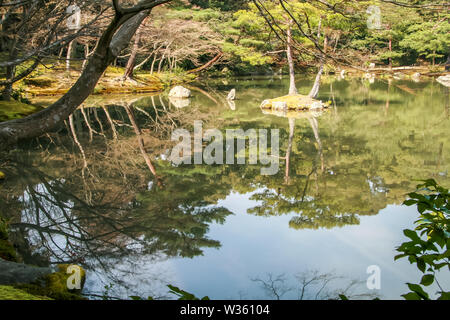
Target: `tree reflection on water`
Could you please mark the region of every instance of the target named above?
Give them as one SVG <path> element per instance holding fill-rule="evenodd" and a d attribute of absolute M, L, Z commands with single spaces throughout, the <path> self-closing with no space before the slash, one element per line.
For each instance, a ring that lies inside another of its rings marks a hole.
<path fill-rule="evenodd" d="M 434 177 L 444 184 L 449 181 L 448 95 L 433 95 L 445 105 L 434 103 L 426 114 L 420 107 L 411 107 L 408 94 L 389 84 L 374 84 L 369 89 L 359 83 L 345 82 L 330 84 L 330 99 L 334 102 L 332 110 L 319 116 L 292 115 L 278 117 L 262 113 L 258 106 L 260 101 L 280 89 L 263 81 L 260 87 L 240 82 L 240 98 L 231 109 L 226 100 L 227 89 L 199 89 L 187 112 L 164 102 L 164 97 L 110 97 L 105 102 L 95 96 L 66 122 L 66 127 L 20 148 L 5 157 L 1 168 L 8 178 L 1 186 L 0 211 L 11 220 L 12 238 L 24 262 L 43 266 L 56 263 L 79 263 L 95 274 L 91 277 L 106 285 L 111 283 L 131 287 L 137 283 L 166 284 L 169 278 L 165 262 L 174 257 L 192 258 L 202 255 L 207 248 L 221 248 L 221 242 L 207 237 L 212 224 L 224 224 L 232 212 L 219 204 L 232 193 L 251 194 L 248 214 L 263 217 L 289 215 L 289 228 L 298 230 L 307 229 L 333 228 L 359 224 L 361 216 L 377 214 L 388 205 L 402 203 L 407 193 L 414 189 L 416 178 Z M 167 161 L 171 133 L 177 128 L 192 129 L 194 120 L 203 120 L 205 128 L 280 129 L 281 169 L 276 176 L 261 176 L 258 165 L 201 165 L 176 167 Z M 426 105 L 432 86 L 421 87 L 422 96 L 414 96 L 414 104 Z M 406 111 L 402 104 L 410 105 Z M 147 278 L 136 277 L 140 273 Z M 154 270 L 150 266 L 161 266 Z"/>

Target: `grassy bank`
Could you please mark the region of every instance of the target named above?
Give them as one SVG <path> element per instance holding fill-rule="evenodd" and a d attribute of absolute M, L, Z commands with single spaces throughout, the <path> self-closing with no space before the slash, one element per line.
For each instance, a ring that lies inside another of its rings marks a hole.
<path fill-rule="evenodd" d="M 20 102 L 15 100 L 9 101 L 0 101 L 0 122 L 10 120 L 22 118 L 26 116 L 36 112 L 42 109 L 41 107 L 28 104 Z"/>
<path fill-rule="evenodd" d="M 136 72 L 133 80 L 124 80 L 123 77 L 125 71 L 124 68 L 110 66 L 105 72 L 94 90 L 93 94 L 120 94 L 156 92 L 164 90 L 167 87 L 176 84 L 192 81 L 197 76 L 184 73 L 156 73 L 150 74 L 149 72 L 141 71 Z M 65 64 L 55 64 L 48 68 L 40 67 L 30 76 L 14 85 L 14 89 L 20 92 L 26 97 L 56 95 L 60 95 L 66 93 L 78 79 L 81 73 L 82 67 L 79 63 L 73 64 L 70 70 L 66 70 Z"/>
<path fill-rule="evenodd" d="M 19 289 L 15 288 L 11 286 L 1 286 L 0 284 L 0 300 L 52 300 L 50 298 L 31 294 Z"/>
<path fill-rule="evenodd" d="M 81 64 L 74 63 L 68 72 L 64 64 L 54 64 L 45 67 L 41 66 L 34 71 L 30 76 L 14 84 L 15 96 L 20 97 L 23 103 L 13 99 L 10 101 L 0 101 L 0 122 L 16 119 L 19 119 L 41 110 L 42 107 L 26 103 L 29 99 L 39 96 L 57 96 L 65 94 L 73 85 L 78 79 L 81 73 Z M 143 93 L 160 92 L 172 86 L 191 82 L 198 77 L 193 74 L 189 74 L 181 72 L 175 73 L 156 73 L 150 74 L 149 72 L 141 71 L 136 72 L 133 79 L 123 80 L 124 68 L 110 66 L 106 71 L 94 90 L 93 95 Z"/>

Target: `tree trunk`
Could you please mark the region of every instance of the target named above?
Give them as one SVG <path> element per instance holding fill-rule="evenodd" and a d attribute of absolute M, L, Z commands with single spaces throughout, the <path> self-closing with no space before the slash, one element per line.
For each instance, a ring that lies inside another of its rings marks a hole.
<path fill-rule="evenodd" d="M 160 73 L 162 69 L 162 65 L 165 58 L 165 53 L 163 54 L 158 66 L 158 73 Z"/>
<path fill-rule="evenodd" d="M 150 73 L 153 74 L 154 72 L 154 70 L 155 64 L 157 60 L 157 56 L 158 52 L 156 52 L 152 63 Z"/>
<path fill-rule="evenodd" d="M 66 94 L 57 101 L 47 108 L 41 111 L 24 118 L 0 123 L 0 150 L 19 141 L 17 140 L 37 137 L 58 127 L 81 105 L 94 89 L 101 76 L 109 65 L 128 44 L 141 23 L 149 13 L 151 9 L 147 9 L 138 13 L 133 12 L 127 13 L 117 13 L 101 37 L 96 48 L 87 65 L 77 81 Z"/>
<path fill-rule="evenodd" d="M 9 83 L 6 83 L 2 92 L 1 99 L 5 101 L 10 101 L 12 96 L 13 88 L 13 82 Z M 10 66 L 6 67 L 6 73 L 5 77 L 6 81 L 14 79 L 16 72 L 16 66 L 12 65 L 14 66 Z M 14 58 L 16 57 L 18 52 L 17 51 L 16 47 L 17 39 L 15 39 L 11 42 L 9 50 L 9 58 Z"/>
<path fill-rule="evenodd" d="M 11 83 L 9 83 L 4 86 L 4 87 L 1 98 L 4 101 L 10 101 L 12 96 L 13 88 L 13 84 Z M 8 66 L 6 69 L 6 80 L 8 80 L 13 79 L 15 75 L 15 71 L 16 67 L 14 66 Z"/>
<path fill-rule="evenodd" d="M 68 46 L 66 58 L 66 71 L 70 71 L 70 67 L 72 56 L 73 58 L 73 53 L 74 45 L 76 40 L 72 40 L 69 44 Z"/>
<path fill-rule="evenodd" d="M 323 70 L 324 68 L 326 59 L 325 58 L 326 52 L 327 54 L 328 40 L 326 34 L 324 32 L 323 52 L 320 57 L 320 66 L 315 79 L 314 84 L 309 93 L 310 98 L 316 98 L 319 93 L 320 86 L 320 82 L 322 79 Z M 322 25 L 322 18 L 321 16 L 319 22 L 319 26 L 317 29 L 317 43 L 321 42 L 320 41 L 320 37 Z"/>
<path fill-rule="evenodd" d="M 137 54 L 142 35 L 142 32 L 145 26 L 146 20 L 147 22 L 148 17 L 146 17 L 139 28 L 136 33 L 135 39 L 131 54 L 129 59 L 125 70 L 124 79 L 131 78 L 132 80 L 133 76 L 134 68 L 136 64 L 136 62 Z"/>
<path fill-rule="evenodd" d="M 338 33 L 336 37 L 335 44 L 333 49 L 333 53 L 335 53 L 337 49 L 339 42 L 340 38 L 340 34 Z"/>
<path fill-rule="evenodd" d="M 82 72 L 85 69 L 87 61 L 88 61 L 89 55 L 89 45 L 87 42 L 84 46 L 85 61 L 84 59 L 82 66 Z"/>
<path fill-rule="evenodd" d="M 292 19 L 289 23 L 289 26 L 287 30 L 287 56 L 289 68 L 290 84 L 289 91 L 289 95 L 299 94 L 298 93 L 298 91 L 296 87 L 295 80 L 295 68 L 293 59 L 292 54 L 292 29 L 291 31 Z"/>
<path fill-rule="evenodd" d="M 322 57 L 321 66 L 320 64 L 319 70 L 316 76 L 314 84 L 309 94 L 310 97 L 312 98 L 316 98 L 318 94 L 320 88 L 321 82 L 321 78 L 323 73 L 324 67 L 324 63 L 325 61 Z"/>
<path fill-rule="evenodd" d="M 392 55 L 392 38 L 389 38 L 389 50 Z M 389 57 L 389 68 L 392 69 L 392 57 Z"/>
<path fill-rule="evenodd" d="M 317 74 L 315 80 L 314 84 L 309 94 L 310 98 L 316 98 L 318 94 L 320 87 L 321 83 L 321 79 L 324 69 L 324 65 L 326 60 L 325 57 L 327 51 L 327 47 L 328 41 L 325 33 L 324 38 L 324 48 L 320 58 L 320 66 Z M 323 20 L 320 20 L 317 36 L 317 41 L 318 43 L 320 39 L 321 29 L 321 21 Z"/>

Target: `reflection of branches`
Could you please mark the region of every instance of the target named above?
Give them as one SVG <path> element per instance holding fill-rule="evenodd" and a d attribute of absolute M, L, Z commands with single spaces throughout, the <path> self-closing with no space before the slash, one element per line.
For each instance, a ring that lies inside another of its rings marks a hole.
<path fill-rule="evenodd" d="M 318 270 L 308 271 L 297 274 L 296 278 L 300 284 L 299 291 L 298 300 L 308 300 L 314 298 L 314 300 L 318 300 L 322 298 L 332 298 L 324 293 L 327 287 L 331 281 L 343 278 L 334 275 L 331 273 L 324 274 L 320 274 Z M 312 286 L 317 286 L 315 294 L 311 295 L 308 289 Z"/>
<path fill-rule="evenodd" d="M 199 92 L 205 96 L 217 105 L 219 105 L 219 102 L 210 94 L 206 91 L 202 89 L 195 86 L 190 85 L 186 85 L 186 87 L 192 90 L 198 91 Z"/>
<path fill-rule="evenodd" d="M 325 169 L 323 152 L 323 148 L 319 133 L 319 130 L 317 118 L 313 117 L 309 117 L 308 119 L 313 130 L 315 138 L 317 142 L 318 146 L 318 151 L 321 164 L 321 172 L 323 173 Z"/>
<path fill-rule="evenodd" d="M 286 154 L 286 164 L 285 179 L 285 183 L 289 185 L 290 169 L 290 159 L 292 150 L 293 140 L 295 132 L 295 119 L 293 118 L 289 118 L 289 137 L 288 148 Z"/>
<path fill-rule="evenodd" d="M 84 106 L 82 106 L 79 108 L 82 114 L 85 121 L 86 126 L 88 127 L 90 138 L 90 142 L 92 142 L 93 138 L 93 133 L 97 133 L 98 134 L 91 126 L 84 109 Z"/>
<path fill-rule="evenodd" d="M 83 163 L 84 163 L 82 171 L 84 177 L 84 173 L 87 168 L 88 164 L 87 166 L 86 156 L 83 148 L 81 144 L 78 139 L 74 126 L 73 118 L 73 114 L 72 113 L 69 117 L 69 123 L 71 132 L 75 143 L 78 147 L 79 148 L 83 159 Z"/>
<path fill-rule="evenodd" d="M 287 280 L 284 274 L 279 275 L 275 277 L 270 272 L 265 280 L 258 278 L 250 279 L 253 281 L 259 283 L 262 288 L 266 293 L 270 297 L 279 301 L 284 295 L 293 290 L 293 289 L 285 285 Z"/>
<path fill-rule="evenodd" d="M 354 299 L 372 299 L 377 298 L 377 294 L 362 290 L 364 287 L 365 281 L 353 279 L 349 279 L 345 277 L 337 275 L 332 272 L 326 273 L 321 273 L 317 270 L 309 270 L 296 274 L 294 279 L 290 279 L 284 274 L 273 276 L 271 273 L 267 274 L 266 279 L 256 278 L 251 280 L 258 283 L 269 298 L 280 300 L 283 296 L 292 291 L 297 291 L 297 300 L 337 300 L 341 294 L 349 298 Z"/>
<path fill-rule="evenodd" d="M 102 107 L 102 108 L 104 111 L 110 124 L 113 134 L 114 139 L 117 139 L 118 137 L 117 131 L 115 127 L 114 123 L 111 117 L 109 112 L 106 107 Z"/>
<path fill-rule="evenodd" d="M 125 105 L 125 109 L 128 115 L 130 122 L 131 122 L 138 140 L 140 150 L 143 157 L 149 169 L 155 177 L 159 180 L 155 169 L 145 149 L 144 143 L 141 131 L 136 122 L 134 114 L 132 107 L 126 106 Z"/>
<path fill-rule="evenodd" d="M 109 276 L 114 283 L 121 284 L 120 276 L 113 275 L 116 271 L 132 273 L 130 265 L 119 271 L 116 263 L 128 260 L 133 265 L 143 256 L 154 260 L 172 256 L 187 256 L 192 257 L 202 253 L 201 247 L 220 247 L 219 242 L 206 238 L 209 222 L 222 223 L 229 212 L 221 208 L 208 207 L 208 203 L 196 199 L 190 204 L 181 195 L 182 207 L 174 198 L 173 192 L 166 192 L 155 189 L 155 193 L 147 193 L 140 196 L 140 200 L 121 184 L 106 194 L 101 193 L 106 177 L 104 177 L 93 193 L 94 198 L 91 204 L 82 200 L 86 186 L 77 182 L 77 176 L 69 173 L 70 181 L 53 178 L 27 165 L 11 165 L 7 175 L 20 177 L 25 186 L 23 193 L 17 200 L 22 204 L 21 216 L 13 218 L 11 227 L 20 239 L 28 239 L 35 247 L 28 250 L 36 250 L 50 259 L 50 263 L 80 263 L 87 268 Z"/>
<path fill-rule="evenodd" d="M 174 256 L 192 257 L 203 254 L 203 248 L 219 248 L 221 243 L 207 237 L 210 223 L 223 223 L 229 211 L 216 207 L 216 202 L 207 198 L 215 198 L 218 191 L 213 188 L 202 189 L 203 183 L 193 186 L 190 178 L 179 178 L 167 181 L 164 189 L 153 187 L 146 179 L 148 171 L 142 164 L 143 156 L 149 169 L 156 175 L 156 169 L 151 161 L 171 144 L 167 138 L 175 128 L 198 117 L 193 108 L 187 116 L 184 112 L 165 107 L 161 98 L 161 104 L 156 105 L 149 96 L 139 99 L 120 96 L 117 102 L 109 98 L 106 104 L 94 100 L 94 106 L 76 110 L 66 123 L 67 130 L 49 134 L 38 142 L 50 152 L 40 150 L 20 160 L 16 159 L 8 166 L 8 176 L 15 180 L 11 192 L 4 193 L 0 200 L 2 208 L 4 199 L 11 218 L 11 225 L 23 256 L 27 263 L 35 263 L 38 259 L 40 265 L 59 263 L 78 263 L 97 274 L 98 281 L 118 284 L 122 287 L 129 283 L 129 278 L 142 274 L 144 267 Z M 103 130 L 109 124 L 118 137 L 114 139 Z M 84 175 L 77 165 L 82 160 L 90 175 Z M 35 167 L 47 163 L 50 173 L 44 173 Z M 117 131 L 113 126 L 121 123 L 127 123 Z M 75 146 L 82 152 L 76 152 Z"/>
<path fill-rule="evenodd" d="M 98 115 L 97 108 L 94 108 L 93 113 L 94 111 L 94 116 L 96 120 L 99 125 L 101 133 L 102 136 L 106 138 L 106 134 L 105 136 L 104 131 L 102 123 L 99 118 Z"/>

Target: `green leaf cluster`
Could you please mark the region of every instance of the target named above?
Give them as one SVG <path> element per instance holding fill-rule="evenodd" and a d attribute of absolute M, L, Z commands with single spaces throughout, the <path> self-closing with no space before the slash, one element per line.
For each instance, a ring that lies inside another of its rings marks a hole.
<path fill-rule="evenodd" d="M 412 206 L 416 206 L 420 214 L 420 219 L 416 221 L 417 227 L 413 230 L 404 230 L 404 235 L 411 240 L 404 243 L 396 250 L 400 252 L 394 259 L 407 258 L 411 264 L 416 264 L 417 268 L 424 274 L 419 284 L 408 283 L 408 288 L 412 291 L 402 296 L 408 300 L 429 300 L 430 296 L 421 286 L 428 287 L 435 283 L 439 286 L 438 300 L 446 300 L 450 299 L 450 292 L 444 290 L 440 285 L 436 278 L 439 271 L 444 270 L 450 271 L 450 195 L 449 190 L 438 185 L 435 180 L 430 179 L 417 186 L 417 191 L 409 194 L 410 199 L 405 201 L 403 205 Z"/>

